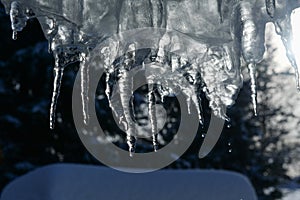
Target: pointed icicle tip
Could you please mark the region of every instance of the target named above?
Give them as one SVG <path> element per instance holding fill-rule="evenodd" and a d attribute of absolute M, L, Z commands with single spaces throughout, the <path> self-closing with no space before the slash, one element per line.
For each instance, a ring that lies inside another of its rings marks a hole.
<path fill-rule="evenodd" d="M 158 150 L 158 146 L 159 146 L 157 138 L 158 134 L 153 134 L 152 137 L 153 148 L 154 152 L 157 152 Z"/>
<path fill-rule="evenodd" d="M 158 145 L 153 145 L 153 149 L 155 153 L 156 152 L 158 151 Z"/>
<path fill-rule="evenodd" d="M 110 97 L 110 93 L 111 93 L 109 81 L 110 79 L 110 73 L 108 72 L 106 72 L 106 79 L 105 83 L 106 81 L 106 86 L 105 93 L 107 98 L 109 102 L 109 106 L 111 106 Z"/>
<path fill-rule="evenodd" d="M 129 156 L 132 157 L 133 157 L 133 155 L 135 152 L 136 138 L 134 136 L 128 135 L 127 138 L 127 143 L 129 152 Z"/>
<path fill-rule="evenodd" d="M 300 81 L 299 70 L 297 64 L 295 64 L 294 66 L 293 64 L 295 72 L 296 86 L 298 92 L 300 92 Z"/>
<path fill-rule="evenodd" d="M 50 130 L 54 130 L 54 121 L 52 120 L 50 120 Z"/>
<path fill-rule="evenodd" d="M 15 40 L 17 40 L 17 31 L 13 31 L 12 35 L 12 39 Z"/>

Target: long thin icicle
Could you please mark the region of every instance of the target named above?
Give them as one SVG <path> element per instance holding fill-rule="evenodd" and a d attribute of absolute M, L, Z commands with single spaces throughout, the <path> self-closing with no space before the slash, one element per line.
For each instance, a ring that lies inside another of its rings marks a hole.
<path fill-rule="evenodd" d="M 60 92 L 62 77 L 63 77 L 64 67 L 58 66 L 60 65 L 55 65 L 54 70 L 54 81 L 53 88 L 52 99 L 50 109 L 50 129 L 54 129 L 55 123 L 56 111 L 57 103 Z"/>
<path fill-rule="evenodd" d="M 129 149 L 130 156 L 132 157 L 134 152 L 135 152 L 135 141 L 136 143 L 135 134 L 135 127 L 131 118 L 130 106 L 129 105 L 130 100 L 132 92 L 132 81 L 130 77 L 129 78 L 129 73 L 128 73 L 125 68 L 124 70 L 121 74 L 121 79 L 119 80 L 120 96 L 121 103 L 123 110 L 123 116 L 121 120 L 121 122 L 124 126 L 126 131 L 127 137 L 127 142 Z"/>
<path fill-rule="evenodd" d="M 89 93 L 89 69 L 86 63 L 86 54 L 82 53 L 81 56 L 81 64 L 80 68 L 81 76 L 81 92 L 82 106 L 84 121 L 85 124 L 87 125 L 89 121 L 89 114 L 88 110 L 89 98 L 88 91 Z"/>
<path fill-rule="evenodd" d="M 290 42 L 292 41 L 292 28 L 290 16 L 286 15 L 284 20 L 279 20 L 275 22 L 275 26 L 277 34 L 281 36 L 281 39 L 284 45 L 286 50 L 286 54 L 291 64 L 295 71 L 296 83 L 296 85 L 299 92 L 300 90 L 300 79 L 298 66 L 296 61 L 295 56 L 292 50 L 292 46 Z"/>
<path fill-rule="evenodd" d="M 50 129 L 54 129 L 55 123 L 55 117 L 57 102 L 59 97 L 61 85 L 61 83 L 63 76 L 64 68 L 70 64 L 80 60 L 79 56 L 80 54 L 79 52 L 73 51 L 69 53 L 71 54 L 66 53 L 70 49 L 67 49 L 57 48 L 57 50 L 53 52 L 55 60 L 54 73 L 54 78 L 53 91 L 51 104 L 50 111 Z"/>
<path fill-rule="evenodd" d="M 251 81 L 251 95 L 254 113 L 255 116 L 257 116 L 257 102 L 256 79 L 256 64 L 260 62 L 263 58 L 265 50 L 264 42 L 265 40 L 265 26 L 260 23 L 255 16 L 256 8 L 250 1 L 242 1 L 240 4 L 240 18 L 242 22 L 242 34 L 241 43 L 242 51 L 244 59 L 248 65 L 249 72 Z M 275 11 L 275 4 L 271 0 L 266 0 L 266 4 L 268 13 L 273 16 Z"/>
<path fill-rule="evenodd" d="M 199 96 L 198 94 L 196 98 L 197 98 L 198 105 L 196 107 L 198 114 L 199 121 L 202 126 L 204 123 L 204 119 L 202 115 L 202 107 L 201 102 L 202 102 L 200 94 Z"/>
<path fill-rule="evenodd" d="M 101 51 L 101 53 L 103 56 L 104 65 L 106 77 L 106 86 L 105 93 L 109 103 L 110 108 L 114 109 L 111 103 L 111 90 L 110 81 L 111 75 L 115 72 L 114 68 L 114 64 L 113 66 L 111 58 L 111 53 L 113 50 L 114 52 L 116 47 L 104 47 Z"/>
<path fill-rule="evenodd" d="M 132 113 L 132 117 L 135 121 L 136 118 L 135 111 L 134 96 L 133 93 L 130 100 L 130 104 Z"/>
<path fill-rule="evenodd" d="M 110 78 L 110 74 L 107 70 L 106 75 L 106 84 L 105 93 L 109 103 L 110 108 L 111 107 L 111 103 L 110 98 L 111 90 L 109 82 Z"/>
<path fill-rule="evenodd" d="M 203 125 L 202 109 L 201 108 L 201 99 L 200 95 L 198 96 L 196 92 L 195 95 L 192 95 L 192 102 L 195 104 L 199 120 L 200 124 Z M 197 93 L 196 87 L 195 90 Z"/>
<path fill-rule="evenodd" d="M 148 102 L 149 117 L 151 125 L 151 129 L 152 139 L 153 146 L 155 153 L 158 149 L 158 144 L 159 146 L 157 139 L 158 134 L 157 121 L 156 115 L 155 100 L 155 95 L 153 89 L 153 85 L 149 85 Z"/>
<path fill-rule="evenodd" d="M 191 114 L 191 104 L 193 103 L 196 108 L 196 109 L 199 119 L 200 124 L 203 124 L 203 120 L 201 108 L 201 98 L 196 95 L 196 90 L 194 86 L 189 86 L 191 87 L 182 87 L 181 89 L 186 96 L 186 101 L 188 109 L 188 113 Z"/>
<path fill-rule="evenodd" d="M 257 98 L 256 81 L 256 65 L 253 63 L 249 63 L 248 65 L 249 75 L 250 73 L 251 85 L 251 93 L 252 93 L 251 95 L 253 107 L 254 113 L 256 117 L 257 115 Z"/>
<path fill-rule="evenodd" d="M 17 40 L 17 31 L 13 31 L 12 38 L 13 40 Z"/>

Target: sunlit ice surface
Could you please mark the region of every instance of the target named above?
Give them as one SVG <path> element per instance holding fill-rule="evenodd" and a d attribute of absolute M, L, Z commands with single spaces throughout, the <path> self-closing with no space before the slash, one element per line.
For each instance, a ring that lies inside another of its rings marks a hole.
<path fill-rule="evenodd" d="M 209 101 L 209 105 L 215 115 L 227 121 L 226 108 L 234 104 L 235 98 L 242 85 L 242 80 L 240 74 L 240 57 L 242 56 L 248 67 L 251 80 L 251 97 L 255 116 L 257 106 L 256 102 L 257 94 L 256 73 L 257 65 L 262 61 L 265 50 L 265 24 L 272 21 L 275 26 L 277 34 L 281 36 L 281 40 L 286 49 L 287 55 L 296 75 L 296 85 L 300 90 L 300 82 L 298 68 L 291 48 L 291 33 L 290 14 L 293 9 L 300 5 L 299 1 L 224 1 L 218 4 L 206 0 L 200 1 L 189 0 L 176 2 L 170 0 L 163 10 L 163 1 L 157 0 L 155 7 L 145 4 L 134 4 L 130 1 L 125 1 L 121 7 L 115 6 L 115 1 L 102 5 L 98 7 L 87 3 L 82 6 L 72 1 L 57 1 L 57 5 L 50 4 L 53 1 L 19 1 L 1 0 L 5 5 L 10 16 L 13 33 L 13 39 L 17 39 L 17 32 L 21 31 L 26 25 L 26 21 L 31 18 L 37 17 L 41 24 L 46 37 L 49 41 L 49 48 L 55 57 L 53 93 L 50 109 L 50 129 L 54 128 L 56 106 L 60 91 L 64 68 L 68 65 L 77 61 L 81 62 L 81 87 L 82 111 L 85 124 L 88 124 L 89 76 L 89 68 L 87 63 L 91 56 L 89 52 L 97 46 L 103 49 L 98 49 L 104 59 L 100 59 L 101 68 L 107 71 L 107 78 L 119 68 L 120 86 L 120 109 L 115 109 L 114 103 L 111 110 L 121 110 L 120 120 L 128 131 L 127 137 L 129 149 L 133 150 L 135 140 L 133 136 L 134 129 L 130 114 L 130 108 L 127 103 L 130 99 L 132 92 L 132 83 L 129 70 L 137 62 L 136 55 L 138 47 L 126 40 L 124 48 L 133 53 L 123 56 L 119 65 L 104 64 L 102 61 L 109 60 L 112 55 L 119 51 L 118 46 L 111 42 L 102 48 L 98 43 L 104 37 L 115 33 L 145 27 L 172 29 L 184 34 L 180 39 L 167 32 L 156 41 L 155 49 L 165 49 L 168 45 L 173 47 L 169 52 L 176 50 L 190 56 L 191 65 L 187 67 L 189 62 L 184 59 L 179 59 L 175 55 L 171 57 L 165 51 L 158 51 L 155 56 L 154 62 L 166 64 L 171 63 L 170 68 L 178 74 L 173 75 L 157 73 L 160 80 L 181 80 L 184 74 L 188 74 L 191 79 L 191 91 L 200 88 L 205 94 Z M 153 142 L 154 150 L 156 145 L 157 130 L 156 126 L 153 105 L 155 101 L 152 87 L 149 91 L 149 117 L 152 122 Z M 194 102 L 197 106 L 201 99 L 194 98 L 191 92 L 182 83 L 178 83 L 179 88 L 186 93 L 188 98 L 187 103 Z M 102 18 L 103 23 L 98 22 L 99 13 L 107 14 L 107 18 Z M 108 86 L 106 92 L 109 101 L 111 93 Z M 149 21 L 147 13 L 153 13 L 153 19 Z M 132 17 L 137 19 L 136 24 L 129 23 Z M 146 12 L 134 12 L 141 8 Z M 202 118 L 199 106 L 198 107 L 199 118 Z M 189 9 L 188 13 L 180 12 Z M 117 17 L 110 13 L 118 13 Z M 234 28 L 230 28 L 229 24 L 233 24 Z M 188 36 L 191 40 L 183 40 Z M 162 90 L 162 97 L 166 96 Z M 83 23 L 90 20 L 92 23 Z M 152 74 L 157 74 L 154 69 Z M 119 31 L 117 27 L 122 27 Z M 151 31 L 148 35 L 153 35 Z M 149 55 L 149 60 L 153 56 Z M 235 17 L 231 16 L 238 13 Z M 106 27 L 104 31 L 102 27 Z"/>

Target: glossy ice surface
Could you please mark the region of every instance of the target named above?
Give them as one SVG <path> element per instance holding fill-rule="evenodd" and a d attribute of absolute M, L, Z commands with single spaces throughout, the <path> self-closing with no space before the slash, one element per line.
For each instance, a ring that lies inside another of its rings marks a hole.
<path fill-rule="evenodd" d="M 99 45 L 103 47 L 99 53 L 102 59 L 98 65 L 106 70 L 107 80 L 106 94 L 110 100 L 111 92 L 109 86 L 110 75 L 119 69 L 120 100 L 121 104 L 119 107 L 110 102 L 110 105 L 119 117 L 127 132 L 128 143 L 130 151 L 134 152 L 134 126 L 130 114 L 129 102 L 132 95 L 133 82 L 130 72 L 141 52 L 137 47 L 147 38 L 155 37 L 151 42 L 155 43 L 156 49 L 152 49 L 150 55 L 144 55 L 145 61 L 150 62 L 154 65 L 160 63 L 168 70 L 164 73 L 148 70 L 154 75 L 148 80 L 149 84 L 154 81 L 163 83 L 159 95 L 163 97 L 174 93 L 174 87 L 186 94 L 188 104 L 195 104 L 199 119 L 202 121 L 199 92 L 203 90 L 210 102 L 210 106 L 216 116 L 226 119 L 226 108 L 234 103 L 237 94 L 242 84 L 242 79 L 240 71 L 240 58 L 242 57 L 248 65 L 251 81 L 252 99 L 255 113 L 256 115 L 256 86 L 255 75 L 256 64 L 262 60 L 265 49 L 264 42 L 266 22 L 273 22 L 277 32 L 281 37 L 289 59 L 295 70 L 298 90 L 300 88 L 298 69 L 291 47 L 292 30 L 290 20 L 290 16 L 293 10 L 300 6 L 300 0 L 246 0 L 242 1 L 234 0 L 101 0 L 1 0 L 11 18 L 11 24 L 13 32 L 13 39 L 17 39 L 17 33 L 25 27 L 28 19 L 35 17 L 39 20 L 45 35 L 49 42 L 49 50 L 53 53 L 55 60 L 54 70 L 55 74 L 53 94 L 50 115 L 50 127 L 54 128 L 56 104 L 58 97 L 64 68 L 69 64 L 77 61 L 81 61 L 81 84 L 84 119 L 88 124 L 89 113 L 88 115 L 89 67 L 88 63 L 90 52 Z M 157 132 L 153 90 L 150 86 L 149 93 L 149 115 L 152 126 L 152 130 L 154 149 L 157 145 Z M 128 30 L 133 31 L 132 38 L 126 44 L 108 40 L 112 35 L 121 34 Z M 138 29 L 151 27 L 154 31 L 159 29 L 161 34 L 146 34 L 141 36 Z M 113 65 L 114 55 L 121 51 L 125 52 L 119 64 Z M 189 84 L 185 85 L 188 79 Z"/>

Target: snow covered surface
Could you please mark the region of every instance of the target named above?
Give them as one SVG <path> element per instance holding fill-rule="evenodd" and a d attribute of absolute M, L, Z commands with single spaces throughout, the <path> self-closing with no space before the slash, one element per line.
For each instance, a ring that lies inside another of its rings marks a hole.
<path fill-rule="evenodd" d="M 56 164 L 40 168 L 29 173 L 17 179 L 9 184 L 2 192 L 1 200 L 94 200 L 109 199 L 135 200 L 139 199 L 148 200 L 189 200 L 193 199 L 218 200 L 257 200 L 255 192 L 247 178 L 239 174 L 233 172 L 212 170 L 162 170 L 145 174 L 132 174 L 116 171 L 110 168 L 94 166 L 70 164 Z"/>

